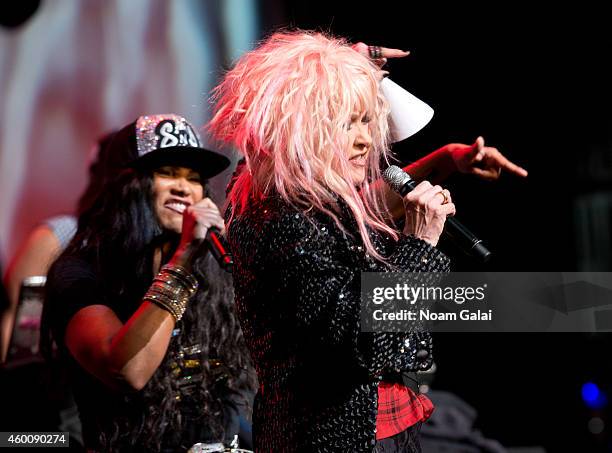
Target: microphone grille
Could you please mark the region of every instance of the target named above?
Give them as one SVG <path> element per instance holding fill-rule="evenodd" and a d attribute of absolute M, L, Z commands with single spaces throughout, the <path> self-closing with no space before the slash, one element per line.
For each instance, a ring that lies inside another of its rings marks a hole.
<path fill-rule="evenodd" d="M 402 188 L 405 184 L 411 180 L 410 176 L 400 168 L 397 166 L 394 165 L 390 166 L 384 171 L 382 176 L 384 180 L 390 187 L 390 188 L 396 192 L 400 192 Z"/>

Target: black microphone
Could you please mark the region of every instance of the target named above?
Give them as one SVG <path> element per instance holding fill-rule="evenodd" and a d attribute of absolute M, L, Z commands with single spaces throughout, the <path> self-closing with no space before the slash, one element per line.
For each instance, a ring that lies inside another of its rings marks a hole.
<path fill-rule="evenodd" d="M 491 256 L 491 252 L 487 248 L 473 233 L 457 220 L 453 217 L 448 217 L 445 224 L 444 233 L 460 248 L 468 254 L 476 257 L 486 263 Z M 417 184 L 410 176 L 410 175 L 397 166 L 389 166 L 383 173 L 383 178 L 391 189 L 403 197 L 416 188 Z"/>
<path fill-rule="evenodd" d="M 221 268 L 230 273 L 232 272 L 233 262 L 232 255 L 227 250 L 225 244 L 220 235 L 220 230 L 215 227 L 210 227 L 207 232 L 205 240 L 207 247 Z"/>

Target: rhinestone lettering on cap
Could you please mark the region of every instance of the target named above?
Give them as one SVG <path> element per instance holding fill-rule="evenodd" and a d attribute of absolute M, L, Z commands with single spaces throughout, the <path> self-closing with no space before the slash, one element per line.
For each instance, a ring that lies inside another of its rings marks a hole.
<path fill-rule="evenodd" d="M 197 148 L 201 147 L 201 140 L 198 134 L 184 118 L 178 115 L 170 114 L 163 114 L 159 115 L 152 115 L 139 117 L 136 124 L 136 139 L 139 158 L 155 150 L 171 147 L 190 147 Z"/>

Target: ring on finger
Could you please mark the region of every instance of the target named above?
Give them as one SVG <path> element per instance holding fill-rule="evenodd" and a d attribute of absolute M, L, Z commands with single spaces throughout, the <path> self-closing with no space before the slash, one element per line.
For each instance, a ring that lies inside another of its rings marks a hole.
<path fill-rule="evenodd" d="M 381 59 L 382 57 L 382 50 L 380 46 L 368 46 L 368 50 L 370 58 L 375 60 L 377 59 Z"/>
<path fill-rule="evenodd" d="M 442 205 L 447 204 L 449 201 L 449 197 L 447 196 L 447 192 L 446 190 L 442 190 L 439 192 L 437 192 L 437 196 L 438 194 L 442 195 L 443 199 Z"/>

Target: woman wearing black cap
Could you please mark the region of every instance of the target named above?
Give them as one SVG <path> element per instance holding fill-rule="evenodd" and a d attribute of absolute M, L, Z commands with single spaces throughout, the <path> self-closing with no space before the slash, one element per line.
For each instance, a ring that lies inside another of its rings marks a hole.
<path fill-rule="evenodd" d="M 218 208 L 207 196 L 206 179 L 218 174 L 230 164 L 225 157 L 202 148 L 197 133 L 185 119 L 176 115 L 142 116 L 117 133 L 110 146 L 109 158 L 118 171 L 90 208 L 81 215 L 76 236 L 50 270 L 44 323 L 70 368 L 82 421 L 85 446 L 93 451 L 183 451 L 198 443 L 233 442 L 239 430 L 236 422 L 245 390 L 252 386 L 254 379 L 238 322 L 233 313 L 230 278 L 201 246 L 209 227 L 225 228 Z"/>

